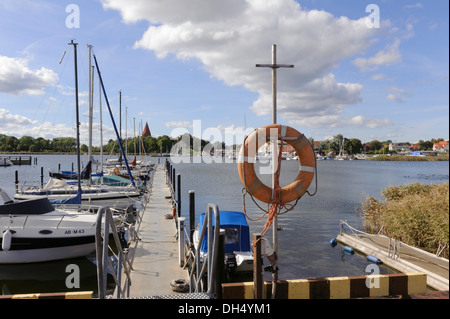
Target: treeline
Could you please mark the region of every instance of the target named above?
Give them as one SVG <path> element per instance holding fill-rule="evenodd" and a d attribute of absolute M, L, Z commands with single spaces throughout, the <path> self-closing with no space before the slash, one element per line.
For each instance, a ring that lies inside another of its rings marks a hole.
<path fill-rule="evenodd" d="M 189 134 L 185 134 L 173 139 L 166 135 L 156 137 L 130 138 L 122 140 L 123 147 L 130 153 L 142 153 L 146 154 L 165 153 L 170 153 L 176 145 L 176 149 L 186 151 L 192 154 L 194 146 L 199 145 L 202 151 L 208 145 L 208 149 L 221 148 L 225 146 L 224 143 L 213 143 L 194 137 Z M 55 152 L 70 153 L 76 152 L 76 139 L 72 137 L 61 137 L 48 140 L 41 137 L 35 138 L 28 136 L 24 136 L 20 138 L 0 134 L 0 152 L 5 153 L 29 152 L 32 153 L 51 153 Z M 110 139 L 103 147 L 103 152 L 109 154 L 114 154 L 120 152 L 119 144 L 117 140 Z M 88 152 L 88 147 L 85 143 L 80 146 L 80 151 L 84 153 Z M 100 146 L 92 146 L 92 153 L 100 153 Z"/>
<path fill-rule="evenodd" d="M 129 138 L 122 141 L 123 147 L 127 149 L 129 153 L 144 153 L 148 154 L 178 152 L 195 154 L 199 152 L 198 147 L 200 147 L 200 152 L 207 148 L 208 152 L 214 149 L 224 149 L 226 145 L 222 142 L 216 142 L 212 143 L 192 136 L 187 133 L 174 139 L 166 135 L 157 137 Z M 72 137 L 61 137 L 48 140 L 41 137 L 35 138 L 28 136 L 24 136 L 20 138 L 0 134 L 0 152 L 6 153 L 25 152 L 37 153 L 44 152 L 60 152 L 67 153 L 76 152 L 76 139 Z M 316 147 L 323 156 L 331 152 L 338 154 L 341 150 L 349 155 L 353 155 L 361 153 L 376 154 L 385 154 L 392 153 L 389 149 L 389 144 L 392 140 L 382 141 L 374 140 L 368 143 L 362 143 L 358 138 L 344 138 L 342 134 L 337 134 L 331 139 L 327 139 L 323 141 Z M 108 153 L 119 153 L 119 148 L 118 141 L 110 139 L 103 147 L 103 152 Z M 418 150 L 432 150 L 434 144 L 444 139 L 440 138 L 426 141 L 420 140 L 418 143 Z M 83 144 L 79 147 L 83 153 L 88 151 L 88 146 Z M 94 146 L 92 150 L 95 154 L 100 152 L 100 146 Z M 238 145 L 233 145 L 233 149 L 238 149 Z M 310 138 L 311 144 L 315 140 Z"/>
<path fill-rule="evenodd" d="M 360 139 L 354 138 L 344 138 L 342 134 L 337 134 L 331 139 L 327 139 L 321 142 L 318 147 L 321 153 L 326 154 L 330 152 L 339 153 L 340 149 L 350 155 L 361 154 L 359 153 L 376 154 L 382 154 L 397 153 L 389 150 L 389 144 L 393 142 L 390 140 L 382 141 L 376 140 L 366 143 L 362 143 Z M 433 139 L 425 141 L 421 140 L 417 143 L 418 149 L 424 151 L 428 151 L 432 150 L 434 144 L 445 139 L 440 138 L 438 139 Z M 314 141 L 310 138 L 311 142 Z"/>

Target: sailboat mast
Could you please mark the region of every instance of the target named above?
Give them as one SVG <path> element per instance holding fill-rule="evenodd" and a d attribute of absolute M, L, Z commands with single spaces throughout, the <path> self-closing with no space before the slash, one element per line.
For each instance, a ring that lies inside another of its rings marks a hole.
<path fill-rule="evenodd" d="M 92 159 L 92 137 L 93 115 L 93 86 L 92 75 L 93 77 L 91 58 L 91 53 L 92 45 L 88 45 L 87 44 L 89 57 L 88 56 L 89 66 L 89 139 L 88 156 L 88 160 L 91 161 Z"/>
<path fill-rule="evenodd" d="M 77 151 L 77 159 L 78 175 L 77 173 L 78 179 L 78 187 L 80 191 L 81 189 L 81 178 L 80 174 L 81 170 L 80 157 L 80 146 L 79 117 L 79 107 L 78 90 L 77 57 L 77 47 L 78 43 L 74 43 L 72 39 L 70 44 L 69 42 L 69 45 L 73 45 L 74 49 L 74 59 L 75 81 L 75 92 L 76 114 L 76 129 Z"/>

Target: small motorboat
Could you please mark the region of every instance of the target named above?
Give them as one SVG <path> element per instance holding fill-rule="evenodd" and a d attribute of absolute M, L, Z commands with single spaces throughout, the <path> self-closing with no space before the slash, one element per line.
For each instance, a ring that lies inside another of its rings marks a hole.
<path fill-rule="evenodd" d="M 5 203 L 0 204 L 0 264 L 29 263 L 42 262 L 86 256 L 95 250 L 96 214 L 78 209 L 56 209 L 47 198 L 14 202 L 0 187 L 0 195 Z"/>
<path fill-rule="evenodd" d="M 220 228 L 225 230 L 225 256 L 224 265 L 228 279 L 230 280 L 234 277 L 252 276 L 253 272 L 253 252 L 251 247 L 249 226 L 245 216 L 242 212 L 228 211 L 220 211 Z M 200 262 L 207 254 L 207 236 L 205 236 L 201 244 L 200 253 Z M 197 248 L 200 234 L 197 229 L 194 234 L 194 244 Z M 205 214 L 200 215 L 200 227 L 202 226 L 205 219 Z M 213 227 L 215 227 L 215 222 L 213 222 Z"/>
<path fill-rule="evenodd" d="M 1 166 L 8 167 L 6 166 L 11 166 L 13 165 L 12 161 L 8 158 L 4 157 L 0 157 L 0 168 Z"/>

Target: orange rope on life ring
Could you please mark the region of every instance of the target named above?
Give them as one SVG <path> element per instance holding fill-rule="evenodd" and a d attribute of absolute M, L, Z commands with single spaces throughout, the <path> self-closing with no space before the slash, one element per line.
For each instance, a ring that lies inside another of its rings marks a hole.
<path fill-rule="evenodd" d="M 314 177 L 316 164 L 314 152 L 308 139 L 302 134 L 293 128 L 278 124 L 272 124 L 258 129 L 252 132 L 246 139 L 240 151 L 238 162 L 238 169 L 240 178 L 247 192 L 259 200 L 266 203 L 271 203 L 274 197 L 274 193 L 271 187 L 265 186 L 255 173 L 254 163 L 256 162 L 256 153 L 260 147 L 270 140 L 270 137 L 277 133 L 278 139 L 283 143 L 292 145 L 299 157 L 299 171 L 294 181 L 290 184 L 284 187 L 279 190 L 279 201 L 283 204 L 289 203 L 303 196 L 310 185 Z"/>

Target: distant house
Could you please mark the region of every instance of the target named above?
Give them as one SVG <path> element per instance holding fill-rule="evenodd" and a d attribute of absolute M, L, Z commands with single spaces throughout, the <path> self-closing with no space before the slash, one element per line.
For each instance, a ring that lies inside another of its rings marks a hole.
<path fill-rule="evenodd" d="M 389 151 L 399 151 L 401 152 L 410 151 L 410 143 L 390 143 L 389 146 Z"/>
<path fill-rule="evenodd" d="M 288 144 L 286 144 L 282 146 L 282 150 L 280 151 L 285 152 L 294 152 L 295 150 L 293 146 Z"/>
<path fill-rule="evenodd" d="M 446 151 L 445 150 L 445 145 L 446 147 L 449 143 L 449 141 L 441 141 L 439 142 L 434 144 L 433 147 L 433 151 L 442 152 Z"/>
<path fill-rule="evenodd" d="M 412 145 L 410 147 L 410 151 L 418 151 L 419 149 L 419 145 L 417 144 Z"/>

